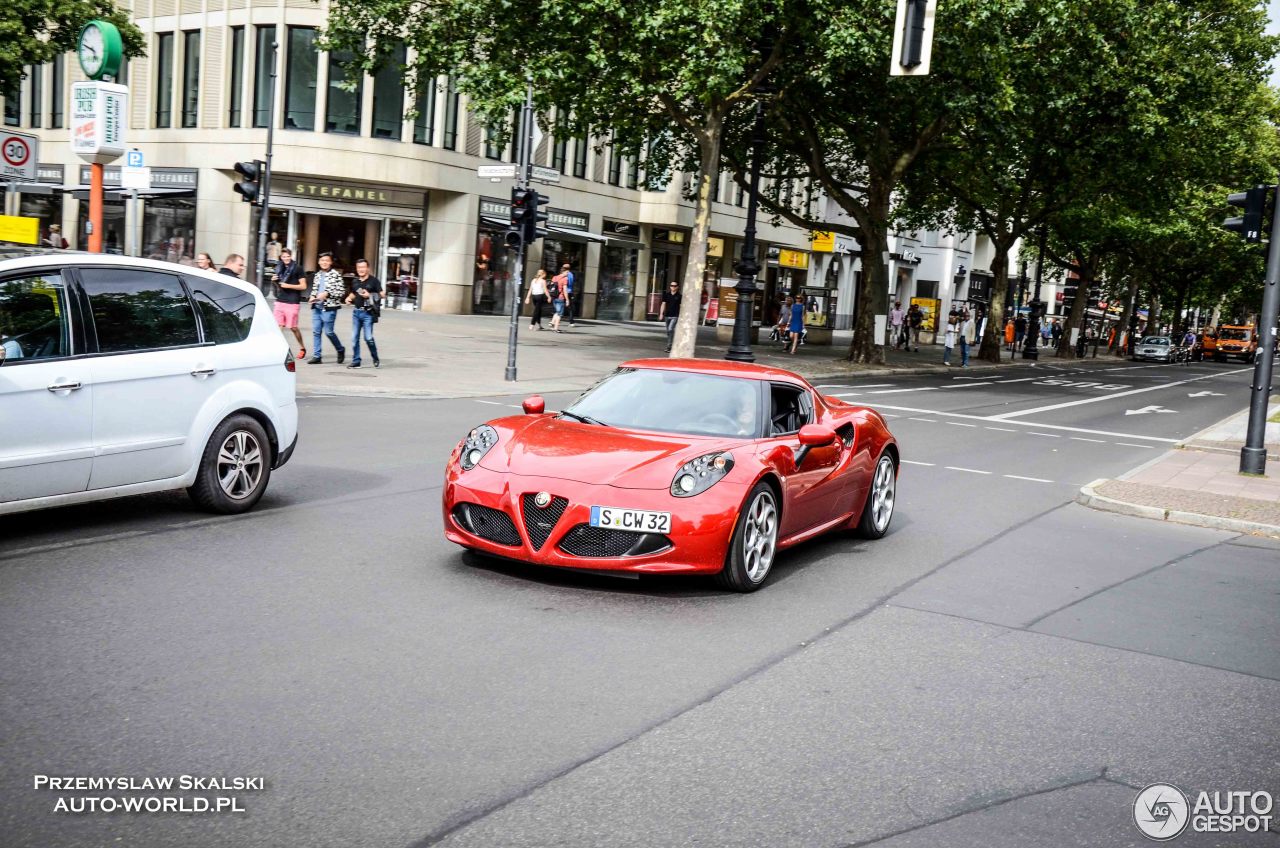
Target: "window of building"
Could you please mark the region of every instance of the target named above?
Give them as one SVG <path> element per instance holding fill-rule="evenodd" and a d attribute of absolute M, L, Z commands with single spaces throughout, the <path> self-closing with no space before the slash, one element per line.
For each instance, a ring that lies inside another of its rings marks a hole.
<path fill-rule="evenodd" d="M 445 149 L 456 150 L 457 146 L 459 107 L 460 96 L 457 89 L 455 79 L 451 76 L 447 79 L 444 129 L 442 145 Z"/>
<path fill-rule="evenodd" d="M 231 35 L 229 97 L 229 108 L 228 121 L 230 127 L 238 128 L 242 126 L 242 101 L 245 27 L 232 27 Z"/>
<path fill-rule="evenodd" d="M 561 173 L 565 173 L 567 161 L 567 138 L 554 138 L 552 150 L 552 160 L 551 167 Z"/>
<path fill-rule="evenodd" d="M 0 348 L 6 368 L 20 364 L 25 360 L 64 357 L 72 354 L 67 317 L 69 313 L 65 283 L 57 272 L 47 272 L 39 275 L 14 277 L 0 282 Z"/>
<path fill-rule="evenodd" d="M 315 130 L 318 58 L 315 46 L 316 32 L 315 28 L 299 27 L 288 27 L 288 46 L 285 119 L 284 127 L 288 129 Z"/>
<path fill-rule="evenodd" d="M 615 145 L 611 143 L 609 147 L 608 184 L 616 186 L 620 185 L 621 177 L 621 173 L 622 157 L 621 153 Z"/>
<path fill-rule="evenodd" d="M 157 349 L 199 344 L 199 338 L 194 311 L 179 278 L 173 275 L 145 270 L 84 267 L 78 271 L 84 288 L 89 297 L 99 351 L 105 353 Z"/>
<path fill-rule="evenodd" d="M 579 178 L 585 178 L 587 173 L 587 162 L 588 144 L 586 138 L 580 138 L 575 140 L 573 171 L 573 176 Z"/>
<path fill-rule="evenodd" d="M 276 38 L 276 27 L 272 25 L 256 27 L 254 86 L 254 101 L 253 128 L 264 128 L 268 126 L 271 107 L 273 48 Z M 314 89 L 314 59 L 312 59 L 312 86 Z M 313 104 L 310 110 L 314 112 Z"/>
<path fill-rule="evenodd" d="M 44 65 L 33 65 L 28 67 L 28 76 L 30 80 L 30 95 L 29 126 L 36 128 L 42 127 L 43 117 L 43 83 Z"/>
<path fill-rule="evenodd" d="M 354 58 L 350 52 L 343 51 L 338 53 L 329 53 L 328 69 L 329 73 L 325 131 L 330 133 L 359 135 L 361 130 L 362 86 L 363 81 L 357 69 L 347 67 Z M 355 75 L 355 90 L 349 91 L 342 86 Z"/>
<path fill-rule="evenodd" d="M 414 143 L 430 146 L 434 141 L 434 127 L 436 96 L 436 82 L 433 78 L 426 84 L 425 88 L 416 99 L 413 138 Z"/>
<path fill-rule="evenodd" d="M 637 155 L 633 155 L 628 162 L 626 181 L 626 186 L 629 190 L 638 188 L 639 182 L 639 169 L 640 171 L 639 158 Z"/>
<path fill-rule="evenodd" d="M 175 35 L 171 32 L 157 34 L 155 58 L 156 74 L 156 96 L 155 127 L 160 128 L 168 128 L 172 126 L 172 113 Z"/>
<path fill-rule="evenodd" d="M 196 128 L 198 121 L 201 32 L 197 31 L 184 32 L 183 63 L 182 128 Z"/>
<path fill-rule="evenodd" d="M 745 206 L 745 190 L 741 184 L 737 184 L 734 204 L 740 208 Z"/>
<path fill-rule="evenodd" d="M 497 128 L 490 126 L 485 128 L 484 156 L 489 159 L 497 160 L 501 158 L 502 147 L 497 144 L 498 132 Z"/>
<path fill-rule="evenodd" d="M 4 90 L 4 122 L 6 126 L 20 126 L 21 120 L 21 78 L 14 78 Z"/>
<path fill-rule="evenodd" d="M 64 124 L 64 94 L 65 68 L 63 55 L 58 55 L 52 60 L 50 93 L 51 97 L 51 113 L 50 128 L 62 128 Z"/>
<path fill-rule="evenodd" d="M 401 43 L 394 48 L 384 64 L 374 77 L 373 110 L 373 137 L 400 140 L 404 115 L 404 104 L 403 71 L 406 58 L 406 47 Z"/>
<path fill-rule="evenodd" d="M 196 224 L 196 202 L 194 198 L 163 197 L 150 199 L 146 203 L 143 219 L 143 232 L 142 255 L 155 260 L 185 264 L 194 264 Z"/>

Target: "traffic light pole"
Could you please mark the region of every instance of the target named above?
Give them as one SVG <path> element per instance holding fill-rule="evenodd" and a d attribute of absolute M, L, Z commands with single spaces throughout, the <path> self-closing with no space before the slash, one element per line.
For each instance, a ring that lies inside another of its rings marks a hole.
<path fill-rule="evenodd" d="M 278 42 L 273 39 L 270 76 L 271 82 L 268 110 L 267 135 L 265 161 L 261 184 L 257 245 L 253 260 L 256 266 L 256 283 L 260 290 L 266 292 L 266 269 L 265 254 L 268 223 L 273 149 L 273 138 L 277 73 Z"/>
<path fill-rule="evenodd" d="M 1250 404 L 1245 446 L 1241 449 L 1240 474 L 1264 475 L 1267 456 L 1265 441 L 1266 420 L 1272 375 L 1272 365 L 1276 349 L 1277 315 L 1280 311 L 1280 205 L 1272 216 L 1272 228 L 1267 262 L 1261 313 L 1258 320 L 1259 344 L 1251 389 Z M 1277 204 L 1280 204 L 1280 186 L 1271 189 L 1276 193 Z"/>
<path fill-rule="evenodd" d="M 512 292 L 508 346 L 508 358 L 504 380 L 512 382 L 517 381 L 517 351 L 518 329 L 526 250 L 529 242 L 522 232 L 520 239 Z M 516 178 L 518 187 L 525 188 L 531 184 L 532 174 L 532 133 L 533 127 L 532 80 L 527 81 L 526 100 L 522 108 L 520 142 Z M 536 218 L 537 208 L 536 201 L 530 213 Z"/>

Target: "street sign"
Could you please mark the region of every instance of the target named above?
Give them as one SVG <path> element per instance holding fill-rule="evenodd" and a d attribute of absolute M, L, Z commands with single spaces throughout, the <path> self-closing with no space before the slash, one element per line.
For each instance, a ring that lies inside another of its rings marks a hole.
<path fill-rule="evenodd" d="M 537 181 L 549 183 L 559 183 L 561 175 L 559 171 L 553 168 L 536 165 L 532 165 L 532 178 Z"/>
<path fill-rule="evenodd" d="M 144 159 L 143 154 L 140 150 L 132 149 L 126 155 L 126 166 L 133 168 L 140 168 L 144 166 Z"/>
<path fill-rule="evenodd" d="M 481 178 L 514 178 L 516 175 L 516 164 L 508 164 L 506 165 L 486 165 L 477 167 L 477 176 Z"/>
<path fill-rule="evenodd" d="M 104 82 L 78 82 L 71 85 L 71 151 L 85 161 L 94 163 L 113 162 L 124 153 L 124 129 L 129 106 L 129 89 L 122 85 Z"/>
<path fill-rule="evenodd" d="M 151 179 L 150 168 L 145 166 L 133 166 L 127 165 L 121 168 L 120 177 L 120 187 L 124 189 L 131 189 L 145 191 L 151 189 Z"/>
<path fill-rule="evenodd" d="M 26 134 L 5 131 L 0 133 L 0 175 L 6 179 L 29 180 L 33 181 L 37 179 L 37 167 L 39 144 L 37 137 Z"/>

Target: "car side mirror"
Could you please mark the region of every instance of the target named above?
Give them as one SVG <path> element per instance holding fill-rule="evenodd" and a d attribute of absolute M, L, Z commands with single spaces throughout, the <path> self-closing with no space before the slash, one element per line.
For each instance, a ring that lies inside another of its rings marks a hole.
<path fill-rule="evenodd" d="M 523 411 L 527 414 L 534 415 L 539 415 L 544 413 L 545 409 L 545 401 L 541 396 L 535 395 L 524 400 L 522 404 Z"/>
<path fill-rule="evenodd" d="M 808 424 L 801 427 L 798 434 L 798 438 L 802 446 L 813 447 L 820 447 L 829 445 L 835 442 L 837 438 L 836 431 L 830 426 L 819 424 Z"/>

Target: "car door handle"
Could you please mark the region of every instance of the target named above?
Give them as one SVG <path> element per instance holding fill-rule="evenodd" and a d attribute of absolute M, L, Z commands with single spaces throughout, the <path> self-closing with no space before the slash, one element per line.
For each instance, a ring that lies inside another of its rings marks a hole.
<path fill-rule="evenodd" d="M 215 368 L 200 368 L 190 372 L 191 376 L 201 378 L 211 376 L 216 373 L 217 369 Z"/>
<path fill-rule="evenodd" d="M 47 387 L 48 391 L 52 392 L 65 391 L 73 391 L 81 389 L 83 384 L 79 381 L 73 381 L 75 382 L 56 383 L 52 384 Z"/>

